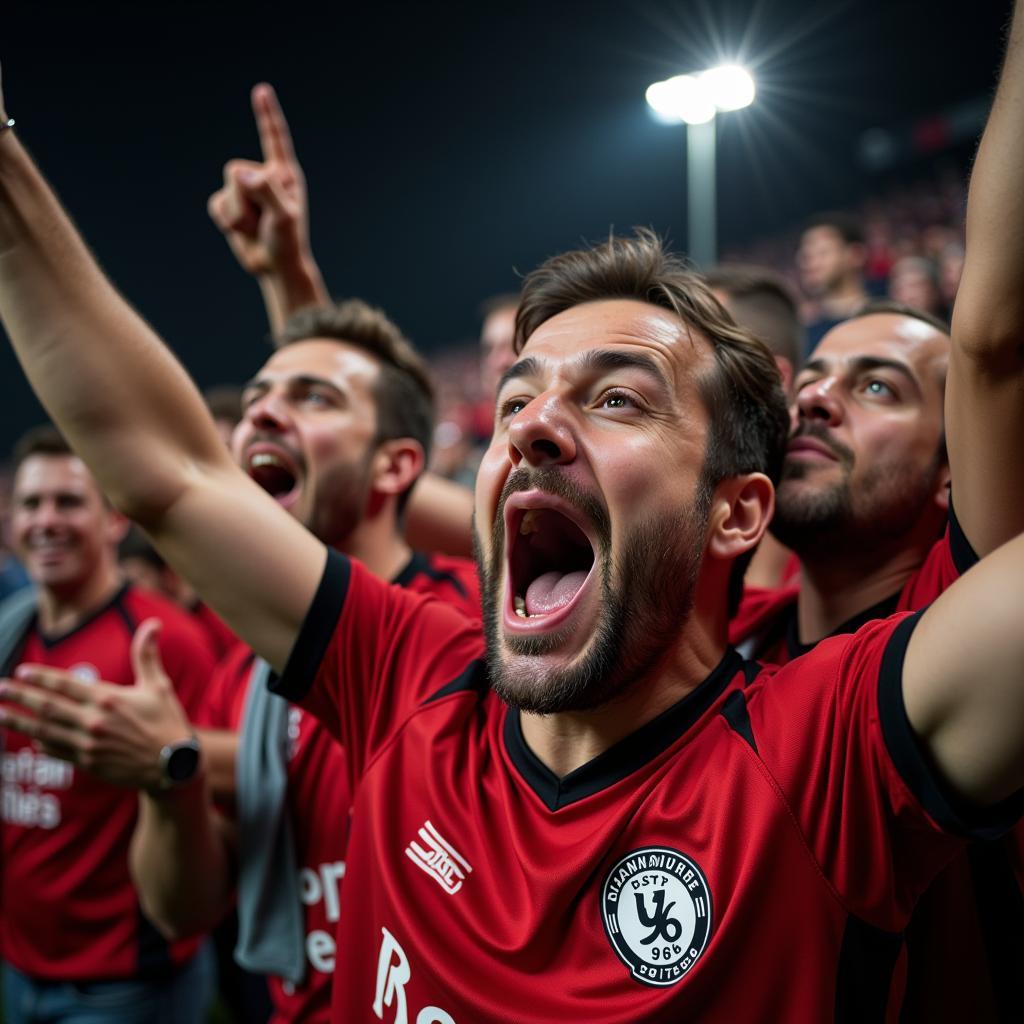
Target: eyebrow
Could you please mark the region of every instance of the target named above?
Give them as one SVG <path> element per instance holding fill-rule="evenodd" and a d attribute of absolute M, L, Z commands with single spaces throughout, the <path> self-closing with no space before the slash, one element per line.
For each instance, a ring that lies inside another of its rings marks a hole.
<path fill-rule="evenodd" d="M 916 377 L 907 364 L 897 360 L 868 356 L 859 356 L 851 360 L 848 365 L 848 369 L 856 376 L 874 370 L 890 370 L 899 374 L 920 393 L 920 385 Z M 802 373 L 808 371 L 825 374 L 829 368 L 829 361 L 823 358 L 808 361 L 800 371 Z"/>
<path fill-rule="evenodd" d="M 604 349 L 593 349 L 585 352 L 578 365 L 585 371 L 594 372 L 608 372 L 621 369 L 636 369 L 642 371 L 653 379 L 666 398 L 672 395 L 672 388 L 655 360 L 643 354 Z M 510 379 L 538 376 L 541 371 L 541 362 L 533 357 L 526 357 L 513 365 L 502 375 L 497 388 L 498 394 Z"/>
<path fill-rule="evenodd" d="M 335 383 L 329 379 L 313 375 L 304 374 L 285 378 L 284 382 L 291 386 L 309 387 L 322 386 L 329 388 L 339 394 L 343 393 L 341 388 Z M 252 378 L 242 386 L 243 392 L 252 389 L 265 389 L 271 386 L 274 381 L 265 377 L 257 376 Z"/>

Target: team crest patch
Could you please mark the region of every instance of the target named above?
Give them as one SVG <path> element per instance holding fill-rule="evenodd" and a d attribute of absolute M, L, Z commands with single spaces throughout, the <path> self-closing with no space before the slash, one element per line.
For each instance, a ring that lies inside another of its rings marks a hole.
<path fill-rule="evenodd" d="M 602 917 L 612 947 L 637 981 L 659 987 L 674 985 L 684 977 L 702 955 L 708 943 L 712 927 L 712 911 L 710 890 L 704 874 L 693 860 L 676 850 L 662 847 L 643 847 L 622 857 L 606 876 L 601 892 Z"/>

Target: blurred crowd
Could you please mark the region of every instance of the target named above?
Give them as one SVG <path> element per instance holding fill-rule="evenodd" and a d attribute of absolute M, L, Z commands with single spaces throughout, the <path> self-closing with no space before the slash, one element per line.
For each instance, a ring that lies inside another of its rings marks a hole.
<path fill-rule="evenodd" d="M 726 251 L 722 263 L 774 278 L 780 290 L 788 292 L 803 330 L 797 359 L 809 354 L 827 330 L 874 299 L 890 299 L 945 320 L 949 318 L 964 262 L 963 218 L 966 199 L 965 179 L 957 170 L 947 170 L 934 178 L 920 181 L 866 199 L 859 207 L 822 213 L 779 234 Z M 479 342 L 453 346 L 430 357 L 438 385 L 439 408 L 432 467 L 436 473 L 463 484 L 472 484 L 477 461 L 492 432 L 494 384 L 508 365 L 517 296 L 511 293 L 491 297 L 480 306 L 481 329 Z"/>

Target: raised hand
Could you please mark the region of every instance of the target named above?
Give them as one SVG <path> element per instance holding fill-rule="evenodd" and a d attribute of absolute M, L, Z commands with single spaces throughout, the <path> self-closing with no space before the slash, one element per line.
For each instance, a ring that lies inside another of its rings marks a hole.
<path fill-rule="evenodd" d="M 160 627 L 159 621 L 151 618 L 141 624 L 133 638 L 131 653 L 136 685 L 124 686 L 101 682 L 85 682 L 64 671 L 37 665 L 22 665 L 16 672 L 16 678 L 0 680 L 0 698 L 7 706 L 0 707 L 0 724 L 37 740 L 45 754 L 71 762 L 109 783 L 156 792 L 160 789 L 160 753 L 165 745 L 189 738 L 191 730 L 184 711 L 163 668 L 156 640 Z"/>
<path fill-rule="evenodd" d="M 296 158 L 288 124 L 273 89 L 269 84 L 261 83 L 252 89 L 252 103 L 263 156 L 262 162 L 239 159 L 229 161 L 224 167 L 224 184 L 208 201 L 208 213 L 226 238 L 242 267 L 250 274 L 261 275 L 285 272 L 290 265 L 309 257 L 308 205 L 304 173 Z"/>

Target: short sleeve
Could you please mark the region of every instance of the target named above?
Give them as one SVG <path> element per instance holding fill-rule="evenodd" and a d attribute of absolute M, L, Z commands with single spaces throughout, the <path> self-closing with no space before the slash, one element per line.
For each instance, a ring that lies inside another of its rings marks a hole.
<path fill-rule="evenodd" d="M 962 837 L 992 834 L 1013 822 L 1012 808 L 972 809 L 951 797 L 909 725 L 902 698 L 902 660 L 919 615 L 901 615 L 870 623 L 855 634 L 830 639 L 778 671 L 760 677 L 747 701 L 757 752 L 787 802 L 816 862 L 848 909 L 881 928 L 899 931 L 927 883 L 960 847 Z"/>
<path fill-rule="evenodd" d="M 480 624 L 442 602 L 380 581 L 359 563 L 333 551 L 329 555 L 322 580 L 283 672 L 271 681 L 271 689 L 314 714 L 346 748 L 355 777 L 421 703 L 459 677 L 484 653 Z"/>

